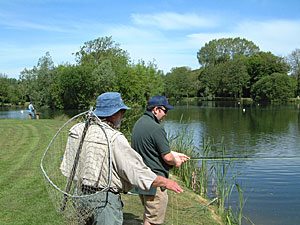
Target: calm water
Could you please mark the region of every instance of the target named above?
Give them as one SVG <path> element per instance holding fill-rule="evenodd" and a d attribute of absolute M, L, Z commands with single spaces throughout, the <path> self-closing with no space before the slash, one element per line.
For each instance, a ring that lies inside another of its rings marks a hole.
<path fill-rule="evenodd" d="M 204 102 L 196 104 L 176 106 L 174 110 L 169 111 L 168 115 L 165 119 L 164 125 L 168 133 L 172 134 L 176 130 L 183 125 L 179 121 L 182 115 L 182 122 L 193 134 L 194 145 L 198 147 L 202 145 L 202 139 L 208 137 L 213 138 L 218 145 L 223 137 L 228 156 L 249 157 L 283 157 L 292 156 L 300 157 L 300 106 L 295 104 L 287 105 L 279 105 L 275 106 L 254 104 L 246 105 L 230 102 Z M 237 179 L 238 183 L 246 187 L 245 194 L 247 201 L 242 213 L 247 216 L 257 225 L 296 225 L 300 224 L 300 158 L 293 159 L 250 159 L 233 161 L 234 166 L 241 174 Z M 28 119 L 28 111 L 23 109 L 13 109 L 9 110 L 1 108 L 0 111 L 0 119 Z M 40 112 L 40 118 L 53 118 L 61 114 L 63 111 L 54 111 L 45 110 Z M 230 205 L 235 206 L 239 201 L 235 190 L 232 195 Z M 73 111 L 67 111 L 68 116 L 74 116 L 79 112 Z M 245 222 L 242 224 L 249 224 Z"/>
<path fill-rule="evenodd" d="M 29 119 L 29 111 L 27 108 L 21 107 L 17 108 L 13 108 L 7 107 L 9 108 L 4 107 L 0 107 L 0 119 L 20 119 L 25 120 Z M 40 109 L 36 112 L 40 114 L 40 119 L 52 119 L 63 114 L 65 114 L 69 117 L 72 117 L 81 112 L 83 111 L 73 110 L 54 110 L 44 109 Z"/>
<path fill-rule="evenodd" d="M 164 125 L 167 131 L 171 133 L 179 127 L 183 125 L 178 122 L 183 114 L 183 124 L 194 132 L 193 137 L 195 146 L 202 146 L 202 138 L 209 137 L 214 138 L 216 143 L 220 143 L 223 136 L 228 157 L 229 156 L 246 157 L 280 157 L 295 156 L 299 158 L 289 159 L 252 159 L 233 161 L 232 164 L 242 174 L 235 180 L 245 188 L 245 196 L 247 200 L 246 204 L 243 210 L 243 214 L 249 217 L 255 224 L 274 225 L 292 225 L 300 224 L 300 111 L 299 105 L 271 106 L 267 106 L 254 104 L 250 105 L 242 105 L 237 103 L 225 102 L 204 102 L 197 105 L 190 105 L 178 106 L 173 110 L 169 112 Z M 234 191 L 230 201 L 233 206 L 238 204 L 238 199 L 237 192 Z M 246 221 L 242 224 L 249 224 Z"/>

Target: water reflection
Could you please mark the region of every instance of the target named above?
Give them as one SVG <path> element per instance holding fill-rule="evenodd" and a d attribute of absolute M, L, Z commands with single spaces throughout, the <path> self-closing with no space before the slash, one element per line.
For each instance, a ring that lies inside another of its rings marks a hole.
<path fill-rule="evenodd" d="M 213 138 L 217 143 L 224 137 L 226 147 L 232 156 L 239 155 L 252 156 L 258 153 L 262 152 L 267 155 L 272 154 L 276 155 L 286 149 L 293 149 L 287 145 L 293 145 L 299 136 L 299 112 L 294 105 L 278 106 L 266 106 L 254 104 L 245 106 L 237 105 L 237 103 L 223 102 L 209 102 L 202 103 L 198 106 L 192 105 L 178 106 L 173 110 L 170 111 L 165 123 L 166 128 L 173 130 L 182 115 L 182 122 L 191 126 L 191 129 L 194 129 L 194 142 L 196 146 L 202 146 L 202 138 L 209 137 Z M 289 152 L 284 151 L 284 154 L 291 154 Z M 243 108 L 247 108 L 245 112 L 242 111 Z"/>

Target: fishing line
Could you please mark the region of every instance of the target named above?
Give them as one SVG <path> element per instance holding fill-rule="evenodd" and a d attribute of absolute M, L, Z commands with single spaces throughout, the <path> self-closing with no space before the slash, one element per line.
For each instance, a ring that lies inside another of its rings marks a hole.
<path fill-rule="evenodd" d="M 191 157 L 190 160 L 196 160 L 194 161 L 201 160 L 236 160 L 259 159 L 300 159 L 300 156 L 283 156 L 263 157 L 246 157 L 248 156 L 242 157 L 229 156 L 223 157 L 213 156 L 211 157 Z"/>

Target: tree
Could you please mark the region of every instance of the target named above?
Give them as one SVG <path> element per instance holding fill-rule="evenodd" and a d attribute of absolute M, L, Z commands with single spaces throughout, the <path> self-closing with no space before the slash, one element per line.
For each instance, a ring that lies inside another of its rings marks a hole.
<path fill-rule="evenodd" d="M 22 98 L 19 86 L 19 82 L 16 79 L 12 78 L 6 78 L 8 77 L 4 74 L 1 74 L 0 72 L 0 105 L 2 105 L 5 103 L 9 103 L 17 105 L 21 102 L 22 104 Z"/>
<path fill-rule="evenodd" d="M 295 78 L 297 82 L 296 95 L 299 96 L 300 94 L 300 49 L 295 49 L 289 56 L 288 54 L 287 60 L 290 66 L 291 70 L 291 75 Z"/>
<path fill-rule="evenodd" d="M 248 58 L 248 72 L 251 77 L 251 84 L 255 83 L 257 81 L 265 76 L 272 75 L 270 74 L 277 73 L 282 73 L 287 74 L 289 68 L 287 64 L 282 57 L 276 56 L 270 52 L 258 52 Z"/>
<path fill-rule="evenodd" d="M 111 62 L 108 58 L 107 60 L 103 60 L 101 64 L 93 70 L 92 75 L 94 77 L 95 81 L 95 88 L 96 88 L 94 97 L 95 96 L 96 97 L 102 93 L 112 91 L 115 89 L 116 74 L 115 73 L 113 70 Z"/>
<path fill-rule="evenodd" d="M 49 90 L 50 85 L 53 81 L 52 74 L 54 68 L 54 64 L 51 57 L 49 52 L 46 52 L 45 56 L 39 58 L 38 62 L 36 66 L 29 70 L 25 68 L 21 73 L 20 77 L 22 94 L 23 98 L 26 96 L 29 96 L 30 100 L 35 102 L 38 107 L 44 106 L 48 106 L 51 102 L 51 94 Z"/>
<path fill-rule="evenodd" d="M 271 74 L 273 75 L 263 77 L 257 82 L 253 85 L 251 93 L 252 93 L 252 98 L 259 101 L 266 101 L 279 100 L 284 101 L 294 96 L 294 93 L 296 86 L 295 80 L 286 74 L 276 73 Z"/>
<path fill-rule="evenodd" d="M 137 103 L 142 106 L 145 106 L 149 98 L 154 95 L 162 94 L 164 88 L 163 75 L 162 71 L 158 69 L 155 64 L 150 62 L 146 65 L 144 61 L 141 60 L 137 65 L 133 65 L 126 67 L 125 66 L 121 72 L 120 70 L 121 75 L 117 76 L 116 86 L 118 87 L 117 91 L 119 91 L 125 99 L 133 104 Z"/>
<path fill-rule="evenodd" d="M 195 85 L 194 85 L 197 81 L 197 77 L 195 74 L 191 73 L 191 69 L 187 67 L 178 67 L 176 68 L 172 68 L 170 73 L 167 73 L 165 79 L 165 92 L 168 97 L 172 97 L 178 100 L 183 97 L 188 97 L 193 94 L 196 95 L 198 91 L 194 89 Z"/>
<path fill-rule="evenodd" d="M 211 100 L 216 96 L 220 83 L 220 78 L 219 74 L 221 74 L 221 69 L 222 69 L 220 64 L 218 65 L 210 65 L 206 67 L 201 69 L 200 73 L 198 78 L 200 83 L 199 88 L 199 94 L 203 97 L 207 98 L 210 100 Z"/>
<path fill-rule="evenodd" d="M 216 96 L 221 97 L 232 97 L 239 98 L 243 96 L 243 90 L 248 87 L 250 77 L 247 72 L 246 60 L 246 56 L 236 56 L 231 60 L 229 60 L 223 63 L 220 63 L 216 65 L 211 65 L 207 67 L 202 70 L 199 76 L 200 86 L 200 92 L 201 96 L 211 99 Z"/>
<path fill-rule="evenodd" d="M 197 52 L 197 57 L 200 65 L 204 67 L 206 67 L 210 65 L 216 65 L 219 63 L 223 63 L 229 60 L 234 58 L 234 56 L 239 55 L 249 56 L 259 51 L 259 47 L 255 45 L 252 41 L 249 41 L 245 39 L 242 39 L 238 37 L 239 38 L 224 38 L 216 40 L 216 39 L 211 41 L 208 43 Z"/>
<path fill-rule="evenodd" d="M 244 95 L 246 96 L 250 96 L 250 90 L 253 85 L 258 81 L 264 77 L 269 76 L 274 73 L 278 73 L 287 74 L 289 67 L 285 61 L 284 62 L 284 58 L 276 56 L 270 52 L 260 52 L 248 57 L 247 67 L 248 73 L 250 76 L 250 83 L 249 88 L 245 91 Z"/>
<path fill-rule="evenodd" d="M 91 66 L 93 69 L 97 67 L 105 60 L 110 60 L 112 66 L 115 73 L 123 66 L 128 65 L 129 61 L 129 57 L 128 53 L 124 50 L 120 48 L 120 44 L 114 42 L 111 37 L 102 37 L 91 41 L 85 42 L 83 46 L 80 49 L 80 51 L 75 53 L 76 62 L 80 65 L 84 65 L 83 64 Z"/>
<path fill-rule="evenodd" d="M 219 74 L 220 78 L 220 85 L 218 89 L 219 96 L 241 98 L 243 94 L 243 90 L 247 88 L 249 84 L 250 77 L 248 73 L 247 72 L 246 60 L 245 56 L 236 56 L 231 60 L 219 65 L 219 70 L 222 74 Z"/>
<path fill-rule="evenodd" d="M 0 74 L 0 100 L 1 104 L 7 103 L 8 101 L 8 85 L 9 87 L 7 76 L 3 74 Z"/>
<path fill-rule="evenodd" d="M 57 79 L 56 83 L 52 85 L 52 90 L 56 89 L 55 95 L 52 95 L 53 100 L 55 100 L 57 104 L 55 107 L 67 109 L 85 109 L 89 107 L 94 104 L 96 100 L 94 96 L 95 88 L 95 82 L 92 76 L 92 68 L 88 66 L 78 65 L 69 65 L 65 66 L 60 66 L 57 72 Z"/>

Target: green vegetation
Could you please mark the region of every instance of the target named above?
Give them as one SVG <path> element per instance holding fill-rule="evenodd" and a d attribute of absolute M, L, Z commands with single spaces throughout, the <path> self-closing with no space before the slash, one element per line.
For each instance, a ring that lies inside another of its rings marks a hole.
<path fill-rule="evenodd" d="M 35 103 L 37 107 L 46 107 L 62 109 L 86 109 L 95 104 L 96 97 L 103 92 L 114 91 L 120 92 L 125 101 L 131 106 L 144 107 L 150 97 L 157 94 L 164 94 L 169 98 L 177 101 L 187 97 L 201 97 L 207 100 L 211 100 L 217 97 L 242 98 L 252 98 L 256 101 L 271 101 L 276 100 L 285 101 L 300 95 L 300 50 L 296 49 L 290 55 L 285 58 L 274 55 L 270 52 L 263 52 L 251 41 L 239 38 L 224 38 L 210 41 L 200 48 L 196 55 L 199 62 L 199 69 L 193 70 L 187 67 L 174 67 L 165 75 L 154 62 L 145 63 L 142 59 L 135 63 L 131 61 L 129 54 L 126 50 L 121 49 L 119 44 L 114 42 L 112 37 L 101 37 L 94 40 L 85 42 L 78 52 L 74 53 L 76 64 L 67 63 L 55 66 L 49 52 L 39 59 L 37 65 L 30 69 L 24 69 L 20 74 L 19 79 L 12 79 L 0 73 L 0 105 L 6 105 L 11 104 L 16 105 L 31 101 Z M 265 89 L 269 89 L 271 83 L 276 83 L 276 89 L 265 93 Z M 285 92 L 287 83 L 289 91 Z"/>
<path fill-rule="evenodd" d="M 63 123 L 62 121 L 48 120 L 0 120 L 0 175 L 0 224 L 14 225 L 19 224 L 63 224 L 63 221 L 58 216 L 52 205 L 45 187 L 44 178 L 41 172 L 40 165 L 40 160 L 48 144 L 55 133 Z"/>
<path fill-rule="evenodd" d="M 193 131 L 188 132 L 188 127 L 181 123 L 181 129 L 178 129 L 174 134 L 169 137 L 171 148 L 188 155 L 194 159 L 200 156 L 203 157 L 213 156 L 219 158 L 219 160 L 191 160 L 183 165 L 179 168 L 173 168 L 172 173 L 178 176 L 187 187 L 192 190 L 200 196 L 206 199 L 208 195 L 213 196 L 213 198 L 210 203 L 217 209 L 216 212 L 222 219 L 225 224 L 242 224 L 242 218 L 246 219 L 248 222 L 252 223 L 251 219 L 243 215 L 243 209 L 247 200 L 244 196 L 244 191 L 241 185 L 236 182 L 236 177 L 240 175 L 232 165 L 230 160 L 223 160 L 226 156 L 225 147 L 223 143 L 223 138 L 221 141 L 221 150 L 216 144 L 213 139 L 209 138 L 203 140 L 203 145 L 201 150 L 194 147 L 193 140 Z M 239 200 L 239 204 L 236 210 L 233 210 L 230 204 L 230 197 L 233 191 L 238 191 Z M 212 183 L 210 193 L 208 193 L 208 182 Z"/>
<path fill-rule="evenodd" d="M 212 225 L 223 224 L 221 217 L 217 215 L 215 207 L 211 206 L 210 202 L 207 199 L 203 198 L 185 186 L 186 185 L 172 174 L 170 178 L 175 180 L 184 188 L 184 192 L 180 194 L 176 194 L 170 191 L 168 192 L 169 198 L 167 212 L 166 216 L 165 225 L 179 225 L 183 224 L 190 225 Z M 140 201 L 139 196 L 128 195 L 122 195 L 122 200 L 124 203 L 124 225 L 138 225 L 142 224 L 143 218 L 143 208 Z"/>
<path fill-rule="evenodd" d="M 0 224 L 12 225 L 25 224 L 58 224 L 56 225 L 66 224 L 55 210 L 48 195 L 45 183 L 47 183 L 40 169 L 40 160 L 50 141 L 57 131 L 64 123 L 64 121 L 58 120 L 0 120 L 0 186 Z M 166 220 L 166 224 L 220 224 L 220 218 L 216 216 L 211 207 L 205 206 L 209 203 L 204 199 L 185 188 L 183 183 L 179 181 L 186 191 L 178 196 L 170 191 L 170 203 Z M 125 203 L 124 214 L 125 224 L 138 224 L 142 219 L 143 210 L 138 196 L 124 195 L 123 199 Z M 204 209 L 199 210 L 200 206 Z"/>

